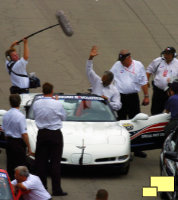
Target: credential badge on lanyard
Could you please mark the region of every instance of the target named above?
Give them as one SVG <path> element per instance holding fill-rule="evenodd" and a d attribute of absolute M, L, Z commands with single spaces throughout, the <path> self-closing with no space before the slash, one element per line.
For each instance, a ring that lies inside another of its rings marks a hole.
<path fill-rule="evenodd" d="M 168 71 L 166 68 L 163 72 L 163 77 L 167 77 Z"/>
<path fill-rule="evenodd" d="M 131 68 L 132 66 L 132 70 L 130 70 L 126 67 L 124 67 L 125 70 L 133 74 L 135 74 L 135 65 L 133 61 L 132 60 Z"/>

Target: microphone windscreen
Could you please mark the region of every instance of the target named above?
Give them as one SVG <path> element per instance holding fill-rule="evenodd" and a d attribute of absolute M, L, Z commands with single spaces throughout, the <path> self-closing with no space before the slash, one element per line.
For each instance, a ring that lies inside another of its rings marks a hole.
<path fill-rule="evenodd" d="M 56 17 L 64 33 L 68 36 L 72 36 L 74 32 L 73 31 L 69 21 L 68 20 L 64 14 L 65 13 L 61 10 L 57 12 L 56 13 Z"/>

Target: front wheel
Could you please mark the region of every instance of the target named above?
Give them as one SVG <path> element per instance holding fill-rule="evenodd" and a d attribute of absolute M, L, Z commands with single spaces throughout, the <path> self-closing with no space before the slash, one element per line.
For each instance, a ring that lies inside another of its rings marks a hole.
<path fill-rule="evenodd" d="M 122 168 L 121 169 L 120 173 L 123 175 L 127 175 L 129 171 L 130 167 L 130 162 L 128 162 L 128 165 Z"/>
<path fill-rule="evenodd" d="M 161 199 L 167 200 L 168 198 L 166 192 L 160 192 L 160 195 Z M 161 168 L 161 176 L 165 176 L 163 172 L 162 166 Z M 161 165 L 160 164 L 160 166 L 161 166 Z"/>

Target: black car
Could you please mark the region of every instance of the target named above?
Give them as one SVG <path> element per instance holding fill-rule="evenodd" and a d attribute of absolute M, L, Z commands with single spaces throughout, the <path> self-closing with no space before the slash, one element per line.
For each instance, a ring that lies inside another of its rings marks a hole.
<path fill-rule="evenodd" d="M 171 133 L 166 139 L 163 145 L 163 148 L 160 157 L 160 166 L 161 176 L 174 176 L 174 192 L 161 192 L 160 195 L 162 199 L 166 199 L 173 200 L 178 199 L 178 127 L 173 131 Z"/>

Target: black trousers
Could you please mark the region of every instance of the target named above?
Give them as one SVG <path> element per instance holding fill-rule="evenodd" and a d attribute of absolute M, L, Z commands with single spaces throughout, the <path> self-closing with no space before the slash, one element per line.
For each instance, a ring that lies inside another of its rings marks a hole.
<path fill-rule="evenodd" d="M 27 88 L 20 88 L 16 86 L 11 86 L 10 89 L 10 94 L 18 94 L 29 93 L 29 89 Z"/>
<path fill-rule="evenodd" d="M 127 119 L 127 115 L 129 119 L 133 118 L 136 114 L 140 113 L 140 103 L 138 93 L 133 93 L 131 94 L 120 94 L 121 96 L 122 107 L 118 112 L 118 120 L 123 120 Z"/>
<path fill-rule="evenodd" d="M 26 165 L 26 145 L 23 140 L 24 139 L 18 138 L 14 138 L 8 137 L 6 138 L 7 142 L 6 154 L 7 156 L 7 171 L 9 175 L 11 180 L 15 179 L 14 178 L 14 168 L 18 167 L 16 166 L 21 166 Z"/>
<path fill-rule="evenodd" d="M 62 191 L 61 186 L 61 163 L 60 165 L 63 149 L 63 136 L 61 131 L 59 130 L 54 130 L 42 129 L 38 131 L 37 141 L 35 157 L 36 157 L 35 161 L 35 165 L 36 173 L 40 178 L 45 188 L 47 188 L 47 184 L 48 166 L 50 167 L 49 170 L 51 176 L 52 182 L 52 192 L 54 193 L 58 193 Z M 50 166 L 49 163 L 48 163 L 50 160 Z"/>
<path fill-rule="evenodd" d="M 151 114 L 154 115 L 162 113 L 165 108 L 165 105 L 169 97 L 168 98 L 167 92 L 164 91 L 160 89 L 153 84 L 153 92 L 152 101 L 151 110 Z"/>

